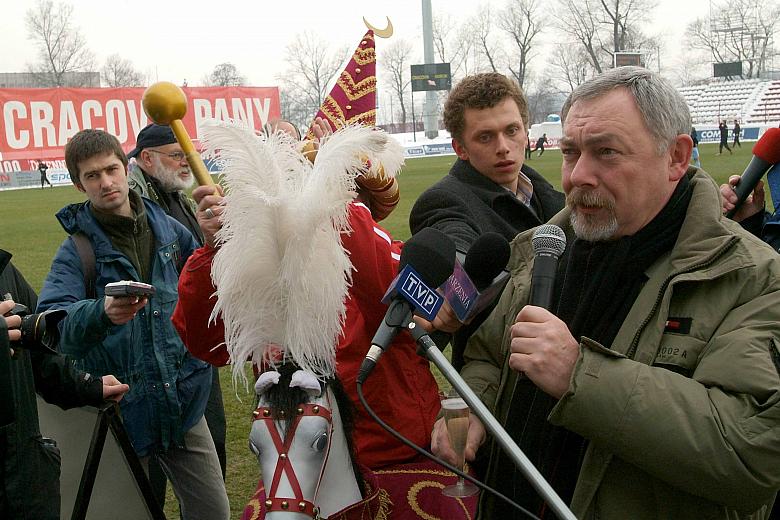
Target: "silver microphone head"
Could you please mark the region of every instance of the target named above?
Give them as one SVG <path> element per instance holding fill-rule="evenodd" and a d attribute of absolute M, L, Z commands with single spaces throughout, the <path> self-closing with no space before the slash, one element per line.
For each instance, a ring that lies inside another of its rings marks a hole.
<path fill-rule="evenodd" d="M 559 226 L 550 224 L 545 224 L 538 227 L 534 232 L 532 236 L 532 246 L 536 255 L 542 254 L 551 255 L 557 258 L 563 253 L 566 247 L 566 238 L 564 232 Z"/>

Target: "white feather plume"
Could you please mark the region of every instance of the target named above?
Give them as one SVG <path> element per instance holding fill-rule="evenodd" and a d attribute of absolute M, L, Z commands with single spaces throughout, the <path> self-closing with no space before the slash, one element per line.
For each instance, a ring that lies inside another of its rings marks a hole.
<path fill-rule="evenodd" d="M 381 164 L 384 171 L 384 176 L 388 178 L 395 178 L 400 170 L 404 163 L 404 150 L 400 143 L 386 134 L 382 133 L 386 136 L 387 141 L 382 150 L 374 157 L 372 157 L 372 163 L 377 165 Z"/>
<path fill-rule="evenodd" d="M 278 349 L 301 368 L 323 378 L 335 375 L 335 348 L 343 323 L 347 291 L 351 280 L 351 264 L 340 240 L 340 233 L 348 232 L 347 205 L 355 195 L 355 178 L 361 167 L 360 155 L 374 157 L 386 149 L 389 137 L 385 134 L 365 127 L 345 127 L 322 141 L 314 166 L 302 156 L 289 136 L 279 133 L 261 137 L 238 123 L 208 122 L 200 130 L 206 152 L 221 164 L 226 191 L 222 230 L 217 234 L 221 246 L 214 259 L 212 277 L 216 288 L 217 302 L 211 319 L 220 314 L 225 324 L 225 341 L 233 364 L 234 378 L 244 379 L 243 362 L 250 359 L 256 362 L 281 362 L 272 354 Z"/>

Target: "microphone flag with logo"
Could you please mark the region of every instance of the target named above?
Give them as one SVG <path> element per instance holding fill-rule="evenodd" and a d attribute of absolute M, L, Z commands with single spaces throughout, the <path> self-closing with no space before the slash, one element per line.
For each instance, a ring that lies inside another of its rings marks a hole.
<path fill-rule="evenodd" d="M 508 241 L 500 234 L 493 232 L 488 232 L 481 235 L 471 246 L 465 255 L 458 251 L 453 273 L 441 288 L 447 301 L 457 317 L 461 322 L 465 322 L 473 316 L 479 313 L 490 305 L 500 293 L 509 278 L 509 273 L 504 270 L 510 257 L 510 247 Z"/>

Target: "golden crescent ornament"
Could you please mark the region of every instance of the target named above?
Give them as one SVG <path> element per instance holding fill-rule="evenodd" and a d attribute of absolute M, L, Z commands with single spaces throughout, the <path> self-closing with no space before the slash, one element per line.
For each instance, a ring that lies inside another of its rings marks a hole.
<path fill-rule="evenodd" d="M 364 23 L 368 29 L 373 31 L 376 36 L 383 38 L 390 38 L 393 33 L 393 27 L 392 23 L 388 17 L 386 17 L 387 23 L 386 27 L 384 29 L 380 29 L 374 26 L 367 21 L 365 17 L 363 17 Z"/>

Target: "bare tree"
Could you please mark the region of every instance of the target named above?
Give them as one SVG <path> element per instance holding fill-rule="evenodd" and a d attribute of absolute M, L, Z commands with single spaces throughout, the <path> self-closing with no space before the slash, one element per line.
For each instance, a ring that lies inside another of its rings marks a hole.
<path fill-rule="evenodd" d="M 26 25 L 28 32 L 28 37 L 38 49 L 38 61 L 28 65 L 28 70 L 37 75 L 40 86 L 82 86 L 78 84 L 73 84 L 73 72 L 88 72 L 94 69 L 94 57 L 87 47 L 87 44 L 78 27 L 74 26 L 71 18 L 73 7 L 64 3 L 55 4 L 50 0 L 39 0 L 35 6 L 26 12 Z"/>
<path fill-rule="evenodd" d="M 246 78 L 240 73 L 235 65 L 229 62 L 225 62 L 215 66 L 211 73 L 203 79 L 203 83 L 207 86 L 240 86 L 246 84 Z"/>
<path fill-rule="evenodd" d="M 602 45 L 599 30 L 599 22 L 595 15 L 594 0 L 560 0 L 557 18 L 559 29 L 582 47 L 592 66 L 597 73 L 601 73 L 603 69 L 604 58 L 601 53 Z"/>
<path fill-rule="evenodd" d="M 625 50 L 638 50 L 649 47 L 648 39 L 640 29 L 656 5 L 656 0 L 559 0 L 558 19 L 558 27 L 571 38 L 582 46 L 594 69 L 599 73 L 605 68 L 611 66 L 613 53 Z"/>
<path fill-rule="evenodd" d="M 493 23 L 489 5 L 483 5 L 478 11 L 468 24 L 473 35 L 475 43 L 479 53 L 486 59 L 492 72 L 499 72 L 499 57 L 501 53 L 501 47 L 493 33 Z"/>
<path fill-rule="evenodd" d="M 684 53 L 671 65 L 669 74 L 674 80 L 675 84 L 685 87 L 705 83 L 712 73 L 708 56 L 701 51 L 691 50 L 693 51 Z"/>
<path fill-rule="evenodd" d="M 433 15 L 432 24 L 432 36 L 434 47 L 434 51 L 440 63 L 445 63 L 451 60 L 451 54 L 448 54 L 447 50 L 450 50 L 450 40 L 452 31 L 455 26 L 451 15 L 445 13 L 443 14 L 437 13 Z"/>
<path fill-rule="evenodd" d="M 611 42 L 610 51 L 615 52 L 631 49 L 637 49 L 642 40 L 641 32 L 639 28 L 640 24 L 646 21 L 649 14 L 656 6 L 656 0 L 599 0 L 602 21 L 611 29 L 611 37 L 607 40 Z"/>
<path fill-rule="evenodd" d="M 686 40 L 691 48 L 707 51 L 715 62 L 726 62 L 739 61 L 743 63 L 743 71 L 742 78 L 750 78 L 759 77 L 766 69 L 768 60 L 774 51 L 771 46 L 780 10 L 776 2 L 762 3 L 760 6 L 751 0 L 732 0 L 714 6 L 715 19 L 708 17 L 698 18 L 688 26 Z"/>
<path fill-rule="evenodd" d="M 131 61 L 122 58 L 117 54 L 112 54 L 107 58 L 101 71 L 101 78 L 104 84 L 109 87 L 134 87 L 143 86 L 145 82 L 142 74 L 136 70 Z"/>
<path fill-rule="evenodd" d="M 329 45 L 320 37 L 309 32 L 304 32 L 296 36 L 293 42 L 286 47 L 285 58 L 288 68 L 285 74 L 279 78 L 282 83 L 282 90 L 285 94 L 284 103 L 294 103 L 294 107 L 283 107 L 283 113 L 287 113 L 296 119 L 289 120 L 300 126 L 308 125 L 327 95 L 330 83 L 339 71 L 349 51 L 345 47 L 331 51 Z"/>
<path fill-rule="evenodd" d="M 530 84 L 526 90 L 526 96 L 528 101 L 529 117 L 529 126 L 528 131 L 533 123 L 545 121 L 548 114 L 559 113 L 565 99 L 565 96 L 549 80 L 546 76 L 540 76 L 535 79 L 533 78 L 528 78 Z"/>
<path fill-rule="evenodd" d="M 544 19 L 539 12 L 542 0 L 510 0 L 499 21 L 499 25 L 509 36 L 515 46 L 515 53 L 511 53 L 508 68 L 522 88 L 526 78 L 527 69 L 531 59 L 534 40 L 544 27 Z"/>
<path fill-rule="evenodd" d="M 408 90 L 411 81 L 410 66 L 410 62 L 412 50 L 412 44 L 405 40 L 399 39 L 391 43 L 382 54 L 381 59 L 382 66 L 387 70 L 386 79 L 399 105 L 401 124 L 405 125 L 407 117 L 406 112 L 405 94 Z"/>
<path fill-rule="evenodd" d="M 577 86 L 581 84 L 594 74 L 595 70 L 585 50 L 582 46 L 574 45 L 568 42 L 555 44 L 551 61 L 552 76 L 556 79 L 565 87 L 562 89 L 569 93 L 573 91 Z"/>

